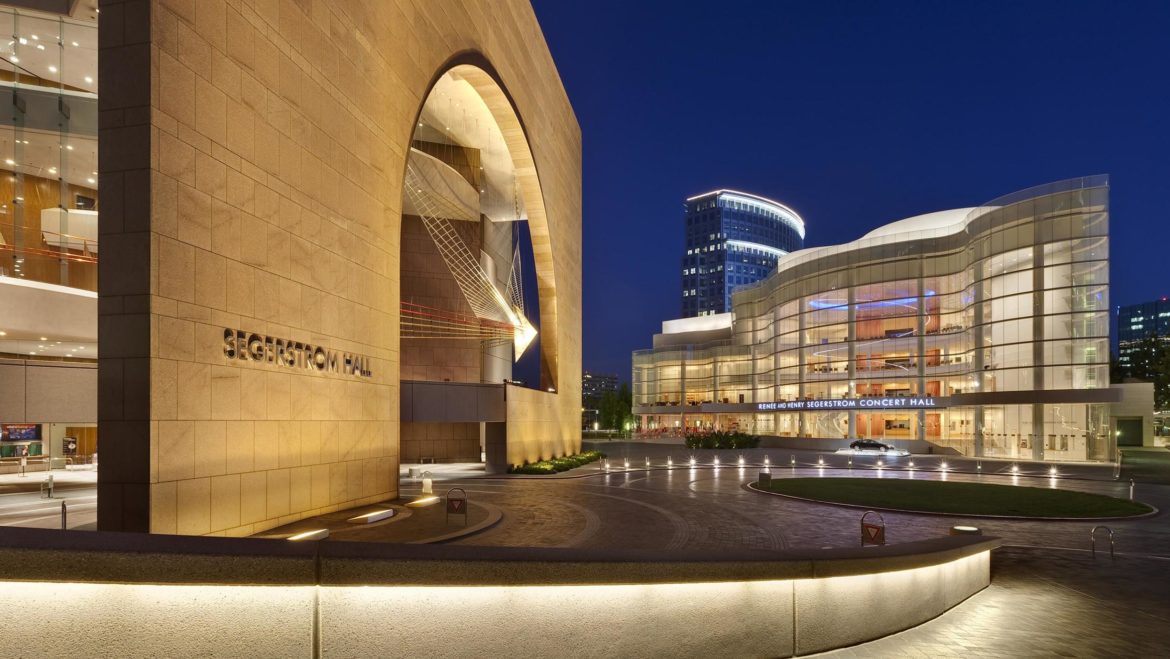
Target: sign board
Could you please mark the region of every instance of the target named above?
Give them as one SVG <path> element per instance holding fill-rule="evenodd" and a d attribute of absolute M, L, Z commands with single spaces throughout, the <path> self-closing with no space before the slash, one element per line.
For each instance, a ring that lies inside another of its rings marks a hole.
<path fill-rule="evenodd" d="M 870 544 L 871 545 L 885 545 L 884 526 L 876 524 L 862 523 L 862 545 Z"/>
<path fill-rule="evenodd" d="M 446 513 L 448 520 L 451 515 L 462 515 L 464 525 L 466 526 L 468 517 L 467 506 L 468 508 L 466 492 L 461 488 L 451 488 L 448 492 L 446 498 Z"/>
<path fill-rule="evenodd" d="M 76 437 L 63 437 L 62 448 L 62 454 L 69 456 L 76 455 L 78 446 L 78 441 Z"/>
<path fill-rule="evenodd" d="M 872 511 L 868 511 L 862 515 L 860 522 L 861 530 L 861 546 L 872 545 L 886 545 L 884 519 L 879 512 Z M 879 521 L 875 523 L 869 523 L 866 521 L 869 516 L 875 516 Z"/>
<path fill-rule="evenodd" d="M 767 402 L 756 403 L 756 411 L 787 411 L 873 409 L 932 409 L 946 406 L 934 397 L 862 397 L 856 398 L 822 399 Z"/>

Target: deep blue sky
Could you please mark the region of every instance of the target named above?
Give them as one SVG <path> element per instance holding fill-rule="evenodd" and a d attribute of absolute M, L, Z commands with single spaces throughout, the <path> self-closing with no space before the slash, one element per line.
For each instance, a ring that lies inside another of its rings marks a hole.
<path fill-rule="evenodd" d="M 683 198 L 715 188 L 736 188 L 774 198 L 793 207 L 807 221 L 806 247 L 855 239 L 878 225 L 924 212 L 976 205 L 1012 191 L 1055 180 L 1100 173 L 1111 174 L 1111 302 L 1115 306 L 1170 294 L 1166 265 L 1170 229 L 1170 2 L 827 1 L 736 1 L 534 0 L 533 4 L 584 134 L 584 368 L 630 377 L 630 351 L 648 347 L 662 320 L 679 316 Z"/>

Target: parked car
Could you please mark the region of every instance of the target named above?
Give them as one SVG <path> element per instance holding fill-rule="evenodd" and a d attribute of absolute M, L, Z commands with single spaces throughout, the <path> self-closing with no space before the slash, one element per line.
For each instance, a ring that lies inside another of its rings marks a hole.
<path fill-rule="evenodd" d="M 884 452 L 895 450 L 894 447 L 878 441 L 869 439 L 860 439 L 850 443 L 850 448 L 854 450 L 874 450 Z"/>

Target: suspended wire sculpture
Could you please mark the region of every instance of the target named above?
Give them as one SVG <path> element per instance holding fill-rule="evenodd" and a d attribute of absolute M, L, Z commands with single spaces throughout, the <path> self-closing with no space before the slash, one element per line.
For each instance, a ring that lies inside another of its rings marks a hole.
<path fill-rule="evenodd" d="M 402 306 L 403 320 L 403 338 L 472 338 L 484 340 L 499 340 L 506 337 L 499 333 L 509 327 L 517 360 L 536 336 L 536 330 L 524 315 L 522 286 L 512 284 L 518 276 L 518 252 L 514 251 L 512 269 L 508 282 L 508 294 L 501 293 L 454 228 L 449 217 L 462 217 L 467 211 L 450 200 L 459 198 L 453 191 L 432 191 L 437 182 L 424 178 L 412 158 L 408 159 L 404 186 L 406 195 L 418 214 L 475 317 L 432 309 L 404 302 Z"/>

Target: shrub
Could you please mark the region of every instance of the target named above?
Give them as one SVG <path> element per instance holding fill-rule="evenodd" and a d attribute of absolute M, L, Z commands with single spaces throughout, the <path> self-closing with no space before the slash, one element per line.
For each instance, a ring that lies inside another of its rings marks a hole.
<path fill-rule="evenodd" d="M 604 458 L 605 454 L 599 451 L 588 451 L 583 453 L 519 465 L 515 465 L 509 468 L 508 473 L 536 475 L 546 475 L 566 471 L 595 461 Z"/>
<path fill-rule="evenodd" d="M 731 432 L 716 431 L 704 434 L 686 437 L 686 447 L 693 449 L 742 449 L 758 447 L 760 441 L 758 437 L 739 432 Z"/>

